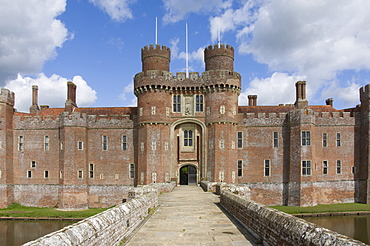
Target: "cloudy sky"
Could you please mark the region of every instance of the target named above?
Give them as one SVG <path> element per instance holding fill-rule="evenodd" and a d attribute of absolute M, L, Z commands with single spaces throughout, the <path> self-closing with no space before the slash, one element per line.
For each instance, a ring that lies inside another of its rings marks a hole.
<path fill-rule="evenodd" d="M 322 105 L 328 97 L 334 98 L 334 108 L 354 107 L 359 103 L 358 88 L 370 82 L 370 1 L 365 0 L 218 0 L 28 0 L 0 0 L 0 86 L 16 92 L 16 110 L 28 112 L 31 101 L 31 85 L 39 85 L 39 104 L 63 108 L 66 96 L 66 82 L 70 80 L 77 84 L 77 102 L 79 106 L 136 106 L 136 99 L 132 92 L 132 77 L 141 70 L 140 49 L 144 46 L 155 42 L 155 19 L 158 18 L 158 43 L 170 47 L 172 52 L 171 72 L 185 71 L 185 24 L 189 26 L 189 58 L 190 71 L 204 72 L 203 48 L 218 42 L 218 29 L 221 34 L 221 42 L 232 45 L 235 49 L 235 70 L 242 75 L 242 93 L 239 98 L 239 105 L 247 105 L 246 95 L 258 94 L 258 105 L 276 105 L 282 103 L 294 103 L 295 97 L 294 83 L 298 80 L 306 80 L 309 104 Z"/>

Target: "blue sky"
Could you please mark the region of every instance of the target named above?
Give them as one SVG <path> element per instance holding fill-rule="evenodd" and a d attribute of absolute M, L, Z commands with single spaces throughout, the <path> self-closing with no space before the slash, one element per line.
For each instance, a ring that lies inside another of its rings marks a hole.
<path fill-rule="evenodd" d="M 172 54 L 170 70 L 175 73 L 185 70 L 185 23 L 189 28 L 189 60 L 190 71 L 204 72 L 203 51 L 205 47 L 217 42 L 217 30 L 221 31 L 221 42 L 232 45 L 235 49 L 235 70 L 242 75 L 242 92 L 239 98 L 239 105 L 247 105 L 246 95 L 258 94 L 258 105 L 277 105 L 281 103 L 295 103 L 295 81 L 307 80 L 307 94 L 310 105 L 325 105 L 325 98 L 334 97 L 334 107 L 340 109 L 359 105 L 358 88 L 370 82 L 370 0 L 328 0 L 318 1 L 296 0 L 102 0 L 0 0 L 0 85 L 16 92 L 16 110 L 27 112 L 31 102 L 31 87 L 36 83 L 39 87 L 39 104 L 63 108 L 66 97 L 66 82 L 72 79 L 77 85 L 77 104 L 82 107 L 136 106 L 136 100 L 132 90 L 133 75 L 141 71 L 140 49 L 155 42 L 155 19 L 158 18 L 158 43 L 170 47 Z"/>

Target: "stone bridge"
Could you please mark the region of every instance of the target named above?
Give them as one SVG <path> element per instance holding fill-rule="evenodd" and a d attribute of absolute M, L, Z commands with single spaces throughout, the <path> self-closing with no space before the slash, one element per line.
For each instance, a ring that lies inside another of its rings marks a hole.
<path fill-rule="evenodd" d="M 348 237 L 320 227 L 306 221 L 254 202 L 248 199 L 248 190 L 232 185 L 220 185 L 216 183 L 202 182 L 202 188 L 195 186 L 183 186 L 175 187 L 175 183 L 166 185 L 146 186 L 133 190 L 131 195 L 136 197 L 129 201 L 72 225 L 23 245 L 29 246 L 42 245 L 127 245 L 131 246 L 148 245 L 164 246 L 175 245 L 218 245 L 222 246 L 255 245 L 367 245 Z M 173 190 L 160 195 L 159 190 Z"/>

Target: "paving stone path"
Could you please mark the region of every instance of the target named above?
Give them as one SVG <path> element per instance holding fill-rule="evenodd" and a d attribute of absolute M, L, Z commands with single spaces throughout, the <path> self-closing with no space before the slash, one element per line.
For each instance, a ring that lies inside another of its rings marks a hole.
<path fill-rule="evenodd" d="M 217 204 L 219 201 L 219 197 L 210 192 L 204 192 L 199 186 L 178 186 L 170 193 L 165 193 L 159 196 L 159 206 L 157 210 L 136 233 L 129 241 L 126 245 L 133 246 L 162 246 L 183 245 L 234 246 L 257 245 L 248 239 L 248 235 L 243 230 L 239 230 L 237 226 L 224 214 Z"/>

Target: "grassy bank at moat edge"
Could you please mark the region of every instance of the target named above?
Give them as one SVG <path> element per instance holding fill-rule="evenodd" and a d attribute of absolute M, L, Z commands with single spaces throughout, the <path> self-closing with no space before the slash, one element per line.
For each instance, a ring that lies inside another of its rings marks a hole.
<path fill-rule="evenodd" d="M 58 219 L 70 218 L 81 219 L 89 217 L 104 211 L 109 208 L 93 208 L 82 210 L 71 210 L 63 211 L 56 208 L 51 208 L 45 207 L 41 208 L 37 207 L 28 207 L 20 205 L 15 202 L 4 209 L 0 209 L 0 217 L 13 218 L 60 218 Z"/>
<path fill-rule="evenodd" d="M 339 203 L 341 204 L 319 205 L 318 205 L 310 207 L 306 207 L 284 206 L 270 206 L 270 207 L 281 211 L 290 214 L 311 214 L 328 213 L 349 212 L 361 212 L 366 211 L 370 212 L 370 204 L 352 203 Z"/>

